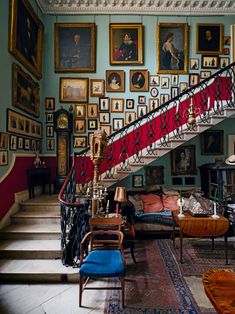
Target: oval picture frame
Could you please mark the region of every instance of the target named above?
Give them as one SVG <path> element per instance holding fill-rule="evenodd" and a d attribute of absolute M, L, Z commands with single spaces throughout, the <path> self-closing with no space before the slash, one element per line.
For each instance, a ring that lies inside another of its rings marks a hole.
<path fill-rule="evenodd" d="M 158 93 L 158 89 L 156 87 L 152 87 L 154 88 L 151 88 L 150 93 L 152 97 L 157 97 Z"/>

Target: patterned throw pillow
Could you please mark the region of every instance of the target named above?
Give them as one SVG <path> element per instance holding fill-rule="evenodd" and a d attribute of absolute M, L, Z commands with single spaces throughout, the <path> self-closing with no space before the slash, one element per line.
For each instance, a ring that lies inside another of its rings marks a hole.
<path fill-rule="evenodd" d="M 135 211 L 142 212 L 143 212 L 144 209 L 143 202 L 140 198 L 138 194 L 134 194 L 136 195 L 128 195 L 128 200 L 134 205 L 135 209 Z"/>
<path fill-rule="evenodd" d="M 161 198 L 161 196 L 154 194 L 151 193 L 146 195 L 142 194 L 141 193 L 140 198 L 143 202 L 144 206 L 144 213 L 146 213 L 159 212 L 163 210 L 163 206 Z"/>

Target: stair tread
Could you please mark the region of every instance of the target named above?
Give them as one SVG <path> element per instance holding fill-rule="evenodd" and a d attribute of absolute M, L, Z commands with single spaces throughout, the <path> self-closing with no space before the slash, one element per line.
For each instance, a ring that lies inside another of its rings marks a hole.
<path fill-rule="evenodd" d="M 47 259 L 25 260 L 16 260 L 14 259 L 10 260 L 6 259 L 2 259 L 1 261 L 0 259 L 0 275 L 3 274 L 61 274 L 59 273 L 66 274 L 75 274 L 80 272 L 77 268 L 67 267 L 63 265 L 60 259 L 53 260 Z"/>
<path fill-rule="evenodd" d="M 11 216 L 14 218 L 25 218 L 29 217 L 42 218 L 40 217 L 55 218 L 60 217 L 60 211 L 56 210 L 45 210 L 31 211 L 27 210 L 29 211 L 20 211 L 13 215 Z"/>
<path fill-rule="evenodd" d="M 2 229 L 0 233 L 4 233 L 8 232 L 15 233 L 19 232 L 24 233 L 29 233 L 34 232 L 34 233 L 38 232 L 45 233 L 49 233 L 60 232 L 60 225 L 56 224 L 27 224 L 29 225 L 22 224 L 24 225 L 18 224 L 12 224 Z"/>
<path fill-rule="evenodd" d="M 40 195 L 21 202 L 20 204 L 25 205 L 36 205 L 34 206 L 41 205 L 39 206 L 44 205 L 49 206 L 60 205 L 59 199 L 57 194 L 52 195 L 48 195 L 42 194 L 44 195 Z"/>
<path fill-rule="evenodd" d="M 61 245 L 60 240 L 0 240 L 0 250 L 3 251 L 16 251 L 14 250 L 23 251 L 34 251 L 38 250 L 43 251 L 48 251 L 48 250 L 52 251 L 56 251 L 61 250 Z"/>

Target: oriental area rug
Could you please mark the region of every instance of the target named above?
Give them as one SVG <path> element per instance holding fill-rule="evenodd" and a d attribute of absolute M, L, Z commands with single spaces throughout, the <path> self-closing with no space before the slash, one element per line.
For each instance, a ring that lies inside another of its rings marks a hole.
<path fill-rule="evenodd" d="M 104 313 L 107 314 L 115 314 L 119 313 L 128 314 L 155 314 L 159 313 L 164 314 L 174 314 L 179 313 L 186 314 L 203 314 L 216 313 L 212 306 L 209 309 L 198 306 L 184 277 L 185 276 L 198 276 L 201 278 L 203 272 L 215 267 L 227 268 L 235 268 L 235 248 L 229 250 L 229 265 L 225 267 L 225 260 L 223 247 L 223 243 L 215 243 L 215 249 L 211 251 L 211 242 L 207 240 L 198 241 L 194 239 L 184 239 L 183 248 L 183 264 L 180 264 L 180 256 L 179 241 L 176 241 L 176 250 L 173 246 L 172 240 L 168 239 L 152 239 L 150 240 L 140 240 L 136 242 L 135 250 L 136 264 L 133 261 L 130 255 L 126 251 L 127 272 L 126 277 L 125 306 L 122 310 L 120 299 L 120 291 L 114 290 L 107 290 Z"/>

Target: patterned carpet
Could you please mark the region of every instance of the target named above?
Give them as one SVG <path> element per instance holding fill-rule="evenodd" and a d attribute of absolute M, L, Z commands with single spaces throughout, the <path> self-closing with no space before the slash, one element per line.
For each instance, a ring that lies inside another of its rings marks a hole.
<path fill-rule="evenodd" d="M 135 253 L 137 264 L 134 264 L 128 253 L 127 258 L 127 266 L 126 285 L 125 302 L 126 306 L 123 311 L 120 307 L 120 292 L 113 290 L 108 291 L 106 299 L 105 309 L 104 313 L 108 314 L 115 313 L 121 313 L 132 314 L 136 313 L 155 314 L 159 313 L 166 314 L 185 313 L 189 314 L 198 313 L 210 313 L 208 312 L 201 312 L 196 303 L 184 279 L 181 275 L 177 262 L 165 243 L 171 240 L 143 240 L 136 243 Z"/>
<path fill-rule="evenodd" d="M 180 263 L 180 257 L 179 240 L 176 241 L 176 249 L 173 248 L 173 242 L 169 239 L 140 240 L 136 242 L 135 255 L 138 264 L 135 264 L 129 254 L 126 255 L 127 259 L 126 291 L 125 296 L 125 302 L 126 306 L 123 311 L 120 306 L 120 295 L 119 291 L 111 290 L 107 292 L 104 314 L 116 314 L 120 313 L 127 314 L 155 314 L 159 313 L 164 314 L 195 314 L 193 313 L 203 314 L 216 313 L 212 306 L 209 308 L 199 308 L 184 278 L 201 278 L 203 272 L 214 267 L 235 269 L 235 255 L 234 242 L 228 243 L 228 249 L 229 265 L 225 265 L 224 245 L 223 241 L 215 241 L 215 249 L 211 250 L 211 241 L 206 239 L 184 239 L 183 244 L 183 264 Z M 199 292 L 205 297 L 201 287 Z"/>

